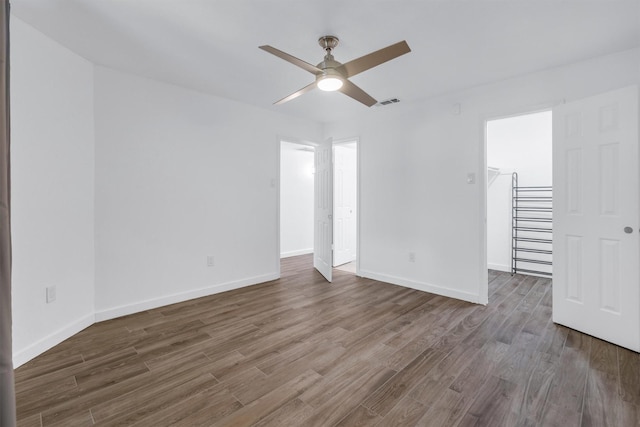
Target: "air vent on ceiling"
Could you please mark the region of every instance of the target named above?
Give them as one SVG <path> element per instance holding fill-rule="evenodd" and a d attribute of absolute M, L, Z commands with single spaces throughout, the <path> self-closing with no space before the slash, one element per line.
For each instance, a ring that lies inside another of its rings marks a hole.
<path fill-rule="evenodd" d="M 391 99 L 384 100 L 379 102 L 378 105 L 379 106 L 384 106 L 400 102 L 400 100 L 396 98 L 389 98 Z"/>

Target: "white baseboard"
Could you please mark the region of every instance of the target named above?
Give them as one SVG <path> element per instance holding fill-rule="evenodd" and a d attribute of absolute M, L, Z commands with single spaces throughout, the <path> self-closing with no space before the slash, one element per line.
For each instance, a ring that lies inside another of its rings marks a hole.
<path fill-rule="evenodd" d="M 306 249 L 298 250 L 294 251 L 282 252 L 280 256 L 281 258 L 285 258 L 302 255 L 309 254 L 313 253 L 313 248 L 308 248 L 310 249 Z"/>
<path fill-rule="evenodd" d="M 13 352 L 13 359 L 14 369 L 31 360 L 41 354 L 93 324 L 96 318 L 93 313 L 85 316 L 73 322 L 61 329 L 45 337 L 23 349 Z"/>
<path fill-rule="evenodd" d="M 363 270 L 359 270 L 359 275 L 363 277 L 410 288 L 422 291 L 453 298 L 469 302 L 481 304 L 479 295 L 465 292 L 437 285 L 414 281 L 409 279 Z"/>
<path fill-rule="evenodd" d="M 95 316 L 95 321 L 100 322 L 131 314 L 193 299 L 211 295 L 261 283 L 262 283 L 280 278 L 277 273 L 271 273 L 265 275 L 252 277 L 236 281 L 216 285 L 209 287 L 194 290 L 151 299 L 117 307 L 96 311 Z"/>
<path fill-rule="evenodd" d="M 15 369 L 95 323 L 151 309 L 210 295 L 278 279 L 277 272 L 264 275 L 252 277 L 232 282 L 225 283 L 209 287 L 152 299 L 109 309 L 98 311 L 85 316 L 23 349 L 18 350 L 13 352 L 13 363 Z"/>
<path fill-rule="evenodd" d="M 487 268 L 488 266 L 488 269 L 506 272 L 511 272 L 511 266 L 509 265 L 496 264 L 488 263 Z"/>
<path fill-rule="evenodd" d="M 168 305 L 223 292 L 279 279 L 277 272 L 253 277 L 181 293 L 161 297 L 122 306 L 97 311 L 78 320 L 40 340 L 26 348 L 14 352 L 13 359 L 15 369 L 63 341 L 95 323 Z M 460 291 L 441 286 L 419 282 L 399 277 L 363 270 L 359 270 L 359 276 L 406 287 L 479 304 L 480 299 L 478 295 Z"/>

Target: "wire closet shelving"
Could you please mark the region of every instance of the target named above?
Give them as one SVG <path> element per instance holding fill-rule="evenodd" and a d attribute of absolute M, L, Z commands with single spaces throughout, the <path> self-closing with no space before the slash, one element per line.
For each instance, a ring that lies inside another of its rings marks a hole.
<path fill-rule="evenodd" d="M 552 186 L 518 186 L 518 175 L 515 171 L 512 176 L 512 274 L 520 273 L 538 275 L 546 277 L 552 276 L 552 194 Z"/>

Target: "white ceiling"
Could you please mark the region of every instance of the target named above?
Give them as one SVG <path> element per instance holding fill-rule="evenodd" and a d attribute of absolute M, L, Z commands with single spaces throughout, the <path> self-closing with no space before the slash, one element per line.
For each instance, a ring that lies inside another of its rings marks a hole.
<path fill-rule="evenodd" d="M 18 17 L 92 62 L 246 103 L 322 122 L 328 122 L 367 112 L 367 108 L 341 93 L 324 93 L 316 90 L 281 106 L 272 106 L 274 102 L 313 81 L 311 74 L 259 49 L 259 45 L 268 44 L 314 64 L 321 61 L 324 53 L 316 41 L 324 34 L 338 35 L 340 43 L 333 53 L 338 61 L 345 62 L 404 39 L 413 51 L 350 79 L 378 100 L 396 97 L 403 101 L 412 101 L 640 46 L 640 0 L 252 0 L 12 0 L 12 12 Z"/>

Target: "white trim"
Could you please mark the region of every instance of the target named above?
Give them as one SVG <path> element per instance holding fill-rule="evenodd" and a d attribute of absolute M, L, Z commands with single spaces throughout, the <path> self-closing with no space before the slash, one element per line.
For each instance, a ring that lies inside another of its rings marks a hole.
<path fill-rule="evenodd" d="M 480 173 L 476 175 L 480 178 L 476 181 L 480 186 L 479 191 L 480 195 L 480 199 L 478 217 L 481 221 L 480 228 L 480 236 L 479 234 L 480 244 L 478 249 L 479 257 L 479 267 L 480 265 L 478 288 L 478 302 L 487 305 L 488 303 L 489 290 L 488 283 L 489 279 L 488 274 L 488 252 L 487 219 L 488 205 L 487 201 L 488 185 L 487 152 L 487 121 L 481 118 L 478 123 L 482 133 L 482 144 L 481 157 L 479 160 Z"/>
<path fill-rule="evenodd" d="M 276 227 L 275 231 L 276 235 L 276 239 L 275 254 L 280 254 L 282 258 L 281 249 L 281 192 L 282 180 L 281 176 L 282 174 L 281 168 L 282 146 L 283 139 L 278 135 L 276 135 L 276 171 L 277 175 L 276 194 Z M 276 273 L 279 279 L 281 276 L 281 266 L 280 260 L 276 255 L 275 265 Z"/>
<path fill-rule="evenodd" d="M 119 317 L 144 311 L 194 299 L 244 287 L 258 284 L 278 279 L 280 275 L 275 272 L 269 274 L 242 279 L 237 281 L 229 282 L 186 292 L 179 293 L 121 306 L 95 312 L 95 321 L 99 322 Z"/>
<path fill-rule="evenodd" d="M 292 251 L 285 252 L 280 254 L 280 258 L 286 258 L 300 255 L 304 255 L 313 253 L 313 248 L 307 248 L 309 249 L 304 249 Z"/>
<path fill-rule="evenodd" d="M 361 249 L 361 226 L 362 222 L 361 217 L 362 206 L 361 201 L 361 187 L 362 183 L 361 174 L 361 155 L 362 149 L 360 138 L 356 136 L 356 145 L 357 149 L 356 158 L 357 165 L 356 166 L 356 177 L 357 181 L 356 186 L 357 190 L 356 199 L 356 247 L 356 275 L 360 275 Z"/>
<path fill-rule="evenodd" d="M 511 271 L 511 266 L 507 265 L 487 263 L 488 269 L 493 270 L 501 271 L 510 273 Z"/>
<path fill-rule="evenodd" d="M 95 315 L 91 313 L 77 320 L 39 340 L 23 349 L 17 351 L 13 353 L 13 359 L 14 369 L 22 365 L 38 356 L 76 334 L 95 323 Z"/>
<path fill-rule="evenodd" d="M 364 270 L 360 270 L 358 276 L 372 279 L 388 283 L 406 287 L 418 290 L 461 300 L 473 303 L 477 303 L 485 305 L 487 303 L 482 302 L 482 298 L 478 295 L 453 289 L 446 287 L 427 283 L 419 282 L 404 278 L 368 271 Z"/>
<path fill-rule="evenodd" d="M 17 368 L 71 337 L 95 323 L 112 319 L 119 317 L 194 299 L 245 287 L 259 284 L 278 279 L 280 274 L 274 273 L 257 276 L 204 288 L 157 298 L 104 310 L 88 314 L 53 333 L 39 340 L 25 348 L 14 352 L 13 357 L 14 368 Z"/>
<path fill-rule="evenodd" d="M 557 100 L 552 102 L 546 102 L 534 105 L 526 106 L 519 108 L 508 108 L 509 112 L 497 112 L 490 114 L 483 115 L 484 122 L 500 120 L 535 114 L 552 111 L 554 107 L 565 103 L 565 99 L 561 100 Z"/>

